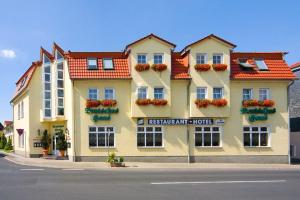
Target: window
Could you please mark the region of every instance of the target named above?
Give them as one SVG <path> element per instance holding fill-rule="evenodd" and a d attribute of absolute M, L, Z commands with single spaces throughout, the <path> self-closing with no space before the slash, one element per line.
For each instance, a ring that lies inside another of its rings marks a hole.
<path fill-rule="evenodd" d="M 146 54 L 138 54 L 137 59 L 137 63 L 140 64 L 146 64 L 147 62 Z"/>
<path fill-rule="evenodd" d="M 268 99 L 269 99 L 269 89 L 265 88 L 260 88 L 259 91 L 259 100 L 262 101 Z"/>
<path fill-rule="evenodd" d="M 221 146 L 221 127 L 217 126 L 202 126 L 198 127 L 195 127 L 195 146 L 202 147 L 210 147 Z"/>
<path fill-rule="evenodd" d="M 214 54 L 213 57 L 213 64 L 221 64 L 223 61 L 223 55 L 221 54 Z"/>
<path fill-rule="evenodd" d="M 223 88 L 213 88 L 213 99 L 222 99 L 223 97 Z"/>
<path fill-rule="evenodd" d="M 49 62 L 45 62 L 43 65 L 43 100 L 44 112 L 44 116 L 45 118 L 49 118 L 52 116 L 51 103 L 51 72 L 50 61 L 44 54 L 44 60 L 49 60 Z"/>
<path fill-rule="evenodd" d="M 207 97 L 207 88 L 205 87 L 198 87 L 196 93 L 197 91 L 197 99 L 206 99 Z"/>
<path fill-rule="evenodd" d="M 252 93 L 253 95 L 252 89 L 248 89 L 247 87 L 247 89 L 243 89 L 243 100 L 248 100 L 253 99 Z"/>
<path fill-rule="evenodd" d="M 25 138 L 24 139 L 25 133 L 24 131 L 22 134 L 18 134 L 18 140 L 19 148 L 24 148 Z"/>
<path fill-rule="evenodd" d="M 265 126 L 246 126 L 244 127 L 243 128 L 244 142 L 244 146 L 247 147 L 263 147 L 268 146 L 270 145 L 269 138 L 270 138 L 269 134 L 269 127 Z"/>
<path fill-rule="evenodd" d="M 99 99 L 98 94 L 98 89 L 94 88 L 89 88 L 88 93 L 88 99 L 93 100 L 98 100 Z"/>
<path fill-rule="evenodd" d="M 199 64 L 205 64 L 206 62 L 206 54 L 202 53 L 200 53 L 196 55 L 196 63 Z"/>
<path fill-rule="evenodd" d="M 21 114 L 20 118 L 24 118 L 24 102 L 22 100 L 21 105 Z"/>
<path fill-rule="evenodd" d="M 163 145 L 162 137 L 163 132 L 162 131 L 162 127 L 146 127 L 140 126 L 138 127 L 137 128 L 137 146 L 140 147 L 162 147 Z"/>
<path fill-rule="evenodd" d="M 25 76 L 22 80 L 22 81 L 19 87 L 18 91 L 22 89 L 26 82 L 28 76 Z"/>
<path fill-rule="evenodd" d="M 105 99 L 106 100 L 110 100 L 115 99 L 115 92 L 113 88 L 105 88 L 105 93 L 104 91 L 105 95 L 104 93 Z"/>
<path fill-rule="evenodd" d="M 63 62 L 59 62 L 57 65 L 57 115 L 62 116 L 64 115 L 64 69 Z"/>
<path fill-rule="evenodd" d="M 21 116 L 20 112 L 21 114 L 20 105 L 19 103 L 17 107 L 18 111 L 18 120 L 20 120 Z"/>
<path fill-rule="evenodd" d="M 56 60 L 62 60 L 63 58 L 62 54 L 58 51 L 56 51 Z"/>
<path fill-rule="evenodd" d="M 163 62 L 163 54 L 154 54 L 154 64 L 162 64 Z"/>
<path fill-rule="evenodd" d="M 114 68 L 113 63 L 113 62 L 112 58 L 103 58 L 103 69 L 113 69 Z"/>
<path fill-rule="evenodd" d="M 161 88 L 154 88 L 154 99 L 164 99 L 164 89 L 160 87 Z"/>
<path fill-rule="evenodd" d="M 114 136 L 115 134 L 114 127 L 106 126 L 98 126 L 100 127 L 95 126 L 91 126 L 90 128 L 89 126 L 89 147 L 114 147 Z"/>
<path fill-rule="evenodd" d="M 268 69 L 267 65 L 265 64 L 264 60 L 260 59 L 261 60 L 255 60 L 255 63 L 259 70 L 262 71 L 267 71 Z"/>
<path fill-rule="evenodd" d="M 147 99 L 147 87 L 139 87 L 137 90 L 137 95 L 138 99 Z"/>
<path fill-rule="evenodd" d="M 88 58 L 87 61 L 88 69 L 91 70 L 98 69 L 97 60 L 97 58 Z"/>

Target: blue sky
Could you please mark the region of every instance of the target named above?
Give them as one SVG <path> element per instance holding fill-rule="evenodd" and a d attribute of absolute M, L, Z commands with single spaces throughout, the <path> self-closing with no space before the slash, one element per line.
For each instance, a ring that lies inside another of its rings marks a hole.
<path fill-rule="evenodd" d="M 257 1 L 189 0 L 153 0 L 103 1 L 83 0 L 63 1 L 59 0 L 43 1 L 18 1 L 1 1 L 0 12 L 0 66 L 2 73 L 0 80 L 0 121 L 12 119 L 12 110 L 9 103 L 15 89 L 15 83 L 30 65 L 32 61 L 39 59 L 39 49 L 41 45 L 50 51 L 54 40 L 65 50 L 80 51 L 120 51 L 129 43 L 149 33 L 154 33 L 178 45 L 176 50 L 181 50 L 184 46 L 209 34 L 213 33 L 237 45 L 236 51 L 286 51 L 290 53 L 285 57 L 289 65 L 300 60 L 300 1 Z"/>

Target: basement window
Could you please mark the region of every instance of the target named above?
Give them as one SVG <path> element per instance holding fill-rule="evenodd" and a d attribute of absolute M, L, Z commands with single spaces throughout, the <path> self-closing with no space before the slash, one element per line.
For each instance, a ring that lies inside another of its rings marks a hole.
<path fill-rule="evenodd" d="M 103 58 L 103 69 L 114 69 L 113 63 L 113 59 L 111 58 Z"/>

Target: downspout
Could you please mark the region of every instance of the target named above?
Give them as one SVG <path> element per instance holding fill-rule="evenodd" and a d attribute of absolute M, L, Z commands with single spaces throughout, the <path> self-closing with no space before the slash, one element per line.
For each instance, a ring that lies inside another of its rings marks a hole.
<path fill-rule="evenodd" d="M 76 140 L 75 135 L 75 117 L 74 113 L 75 109 L 74 98 L 74 82 L 72 79 L 72 105 L 73 103 L 72 108 L 73 108 L 72 111 L 73 125 L 72 123 L 73 129 L 72 133 L 73 143 L 73 162 L 76 162 L 76 150 L 75 146 L 76 148 L 75 143 Z"/>
<path fill-rule="evenodd" d="M 291 163 L 291 151 L 290 146 L 291 142 L 290 141 L 291 137 L 290 128 L 290 95 L 289 97 L 290 93 L 290 85 L 291 87 L 294 83 L 294 81 L 292 81 L 288 84 L 287 91 L 287 102 L 288 106 L 287 104 L 288 116 L 288 137 L 289 135 L 288 140 L 288 161 L 290 165 Z"/>
<path fill-rule="evenodd" d="M 190 153 L 191 155 L 190 150 L 191 150 L 190 143 L 190 136 L 189 125 L 186 125 L 187 131 L 187 142 L 188 150 L 187 155 L 188 163 L 191 163 L 191 158 Z M 190 91 L 191 79 L 188 80 L 187 91 L 187 103 L 188 119 L 190 116 Z"/>

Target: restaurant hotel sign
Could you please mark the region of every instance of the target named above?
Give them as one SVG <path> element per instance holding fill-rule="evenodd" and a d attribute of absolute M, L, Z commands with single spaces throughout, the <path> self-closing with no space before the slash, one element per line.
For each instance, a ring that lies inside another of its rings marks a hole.
<path fill-rule="evenodd" d="M 149 118 L 151 119 L 147 119 L 148 125 L 213 125 L 214 121 L 213 119 L 201 118 L 188 119 L 180 118 L 161 118 L 163 119 L 157 118 L 153 118 L 155 119 Z M 137 124 L 140 125 L 144 125 L 144 123 L 145 123 L 143 118 L 139 118 L 137 121 Z"/>

